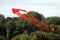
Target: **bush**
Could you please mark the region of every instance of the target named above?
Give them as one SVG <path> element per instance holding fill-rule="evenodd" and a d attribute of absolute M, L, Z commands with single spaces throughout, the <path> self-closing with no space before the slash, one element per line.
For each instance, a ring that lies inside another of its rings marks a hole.
<path fill-rule="evenodd" d="M 0 36 L 0 40 L 5 40 L 7 39 L 3 36 Z"/>

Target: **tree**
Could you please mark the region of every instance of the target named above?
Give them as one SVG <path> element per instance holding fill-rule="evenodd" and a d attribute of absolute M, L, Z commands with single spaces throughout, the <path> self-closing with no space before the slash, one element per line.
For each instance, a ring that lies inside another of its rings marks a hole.
<path fill-rule="evenodd" d="M 11 39 L 12 40 L 29 40 L 29 37 L 26 30 L 23 34 L 20 34 Z"/>
<path fill-rule="evenodd" d="M 43 15 L 39 13 L 34 11 L 30 11 L 30 13 L 32 13 L 35 17 L 36 18 L 40 20 L 43 20 L 44 18 L 44 16 Z"/>
<path fill-rule="evenodd" d="M 55 17 L 49 17 L 44 20 L 46 23 L 51 24 L 60 25 L 60 17 L 59 17 L 53 16 Z"/>
<path fill-rule="evenodd" d="M 34 17 L 40 21 L 44 19 L 44 16 L 43 15 L 38 13 L 39 12 L 31 11 L 27 13 L 31 13 Z M 33 32 L 31 30 L 35 31 L 36 27 L 35 29 L 35 26 L 30 23 L 28 23 L 26 27 L 30 30 L 27 30 Z M 32 20 L 36 20 L 29 15 L 29 14 L 25 14 L 26 16 Z M 39 22 L 34 22 L 37 23 L 41 23 Z"/>
<path fill-rule="evenodd" d="M 37 39 L 37 34 L 34 32 L 30 33 L 30 37 L 29 35 L 30 40 L 37 40 L 38 38 Z"/>
<path fill-rule="evenodd" d="M 0 36 L 0 40 L 5 40 L 7 39 L 3 36 Z"/>
<path fill-rule="evenodd" d="M 60 34 L 60 25 L 56 25 L 56 27 L 53 27 L 56 29 L 54 30 L 56 34 Z"/>
<path fill-rule="evenodd" d="M 5 18 L 4 15 L 0 14 L 0 22 L 4 22 Z"/>
<path fill-rule="evenodd" d="M 10 35 L 10 30 L 12 33 L 15 27 L 14 26 L 14 21 L 10 20 L 5 23 L 6 30 L 6 34 L 7 40 L 9 40 L 11 36 L 12 36 L 14 35 Z"/>
<path fill-rule="evenodd" d="M 5 33 L 4 35 L 5 31 L 6 33 L 4 25 L 5 23 L 5 19 L 4 15 L 0 14 L 0 35 L 3 35 L 5 38 Z"/>

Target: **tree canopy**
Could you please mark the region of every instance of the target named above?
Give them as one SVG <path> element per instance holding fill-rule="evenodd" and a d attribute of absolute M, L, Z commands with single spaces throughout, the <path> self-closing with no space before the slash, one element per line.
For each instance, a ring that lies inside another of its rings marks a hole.
<path fill-rule="evenodd" d="M 0 40 L 43 40 L 41 39 L 46 40 L 60 40 L 60 17 L 55 16 L 51 17 L 49 17 L 45 18 L 42 14 L 39 13 L 34 11 L 31 11 L 29 12 L 33 14 L 31 15 L 35 15 L 33 16 L 39 20 L 39 21 L 43 20 L 43 22 L 45 22 L 49 27 L 50 30 L 51 28 L 53 29 L 48 31 L 50 32 L 47 32 L 47 33 L 39 28 L 38 29 L 37 31 L 36 28 L 33 24 L 32 24 L 24 20 L 20 17 L 21 18 L 17 17 L 11 17 L 13 18 L 9 17 L 5 18 L 5 16 L 1 14 L 0 15 Z M 33 18 L 30 18 L 32 17 L 28 15 L 30 14 L 23 14 L 25 15 L 33 20 Z M 41 23 L 40 22 L 40 24 L 41 24 Z M 53 31 L 52 32 L 52 30 L 53 30 Z"/>

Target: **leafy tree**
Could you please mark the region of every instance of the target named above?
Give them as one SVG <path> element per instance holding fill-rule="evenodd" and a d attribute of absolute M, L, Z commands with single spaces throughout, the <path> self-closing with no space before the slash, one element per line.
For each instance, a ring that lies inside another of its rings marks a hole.
<path fill-rule="evenodd" d="M 28 35 L 29 34 L 21 34 L 17 36 L 16 36 L 10 40 L 29 40 Z"/>
<path fill-rule="evenodd" d="M 57 26 L 53 28 L 56 28 L 54 29 L 55 33 L 60 34 L 60 25 L 55 25 Z"/>
<path fill-rule="evenodd" d="M 6 33 L 4 25 L 5 23 L 5 19 L 4 15 L 0 14 L 0 35 L 3 35 L 5 38 L 5 33 L 4 35 L 5 31 Z"/>
<path fill-rule="evenodd" d="M 5 18 L 4 15 L 0 14 L 0 22 L 4 22 Z"/>
<path fill-rule="evenodd" d="M 30 33 L 30 37 L 29 35 L 30 40 L 37 40 L 37 36 L 35 32 Z"/>
<path fill-rule="evenodd" d="M 0 36 L 0 40 L 5 40 L 7 39 L 3 36 Z"/>
<path fill-rule="evenodd" d="M 41 20 L 45 20 L 43 21 L 49 25 L 49 31 L 47 34 L 44 30 L 43 32 L 39 27 L 37 31 L 36 32 L 36 28 L 33 24 L 26 21 L 21 18 L 17 17 L 12 17 L 14 18 L 9 17 L 5 18 L 3 14 L 2 16 L 0 13 L 0 40 L 41 40 L 41 39 L 46 40 L 60 40 L 60 31 L 59 33 L 60 29 L 60 17 L 55 17 L 57 16 L 53 17 L 50 17 L 46 18 L 45 19 L 43 15 L 38 13 L 39 12 L 31 11 L 29 12 L 33 14 L 31 15 L 34 15 L 34 17 L 41 21 Z M 23 14 L 25 15 L 33 20 L 35 20 L 30 16 L 28 15 L 30 14 Z M 50 31 L 51 28 L 50 27 L 52 27 L 52 31 Z M 41 24 L 41 23 L 40 22 L 40 24 Z M 11 38 L 12 38 L 13 39 L 11 39 Z"/>
<path fill-rule="evenodd" d="M 45 22 L 49 24 L 51 24 L 60 25 L 60 17 L 53 16 L 55 17 L 49 17 L 45 19 Z"/>
<path fill-rule="evenodd" d="M 30 11 L 30 13 L 32 13 L 37 19 L 42 20 L 44 19 L 44 16 L 43 15 L 39 13 L 34 11 Z"/>
<path fill-rule="evenodd" d="M 10 36 L 10 31 L 13 31 L 15 27 L 14 26 L 14 22 L 11 20 L 7 21 L 5 24 L 7 34 L 6 32 L 6 34 L 7 40 L 9 40 L 9 38 L 11 35 Z"/>

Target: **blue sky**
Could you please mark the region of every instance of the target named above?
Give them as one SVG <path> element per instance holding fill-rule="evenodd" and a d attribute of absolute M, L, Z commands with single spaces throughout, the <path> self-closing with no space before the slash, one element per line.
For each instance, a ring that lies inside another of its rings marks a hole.
<path fill-rule="evenodd" d="M 32 11 L 30 10 L 38 12 L 42 14 L 46 17 L 53 16 L 59 16 L 60 18 L 60 1 L 58 0 L 0 0 L 0 14 L 6 15 L 4 16 L 7 17 L 14 17 L 18 16 L 12 13 L 12 8 L 15 8 L 24 9 L 28 11 Z"/>

